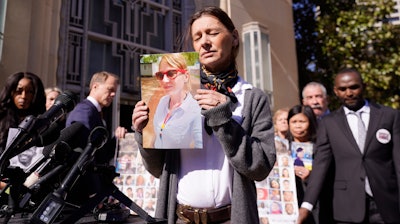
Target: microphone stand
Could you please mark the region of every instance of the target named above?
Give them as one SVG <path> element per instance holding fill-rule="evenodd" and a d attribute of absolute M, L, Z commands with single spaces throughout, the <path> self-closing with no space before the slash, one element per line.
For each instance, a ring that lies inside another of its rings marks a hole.
<path fill-rule="evenodd" d="M 94 163 L 94 153 L 100 146 L 95 147 L 96 143 L 91 144 L 96 141 L 91 140 L 92 133 L 95 133 L 96 129 L 107 130 L 103 127 L 97 127 L 90 133 L 88 146 L 86 147 L 73 167 L 64 179 L 59 189 L 47 196 L 35 211 L 31 219 L 30 223 L 35 224 L 50 224 L 54 222 L 60 214 L 66 204 L 65 200 L 67 193 L 75 182 L 78 180 L 82 173 L 87 171 L 89 168 L 100 175 L 101 184 L 100 185 L 101 189 L 91 198 L 78 209 L 60 223 L 65 224 L 75 223 L 86 214 L 91 211 L 108 196 L 112 196 L 141 217 L 146 223 L 166 223 L 166 219 L 157 219 L 152 217 L 144 210 L 117 188 L 113 183 L 113 179 L 120 174 L 115 172 L 115 167 L 106 165 L 106 167 Z M 106 140 L 101 143 L 103 146 Z"/>
<path fill-rule="evenodd" d="M 65 177 L 65 175 L 76 160 L 83 150 L 79 148 L 72 150 L 67 142 L 71 141 L 79 132 L 84 126 L 78 122 L 77 122 L 64 129 L 60 132 L 60 136 L 53 145 L 49 145 L 50 150 L 45 152 L 46 148 L 43 151 L 44 158 L 38 163 L 27 171 L 25 169 L 25 173 L 31 173 L 25 181 L 23 185 L 27 188 L 27 191 L 19 203 L 19 208 L 25 208 L 33 204 L 37 206 L 39 204 L 38 199 L 41 202 L 48 192 L 53 192 L 60 185 L 56 178 L 61 176 Z M 32 206 L 28 209 L 32 210 Z M 28 202 L 32 202 L 29 205 Z"/>
<path fill-rule="evenodd" d="M 7 205 L 3 205 L 1 208 L 0 212 L 4 217 L 3 223 L 8 223 L 8 222 L 15 213 L 21 209 L 19 206 L 18 201 L 20 197 L 21 192 L 23 192 L 27 189 L 23 186 L 24 178 L 25 180 L 26 176 L 22 169 L 18 168 L 20 167 L 14 167 L 16 168 L 11 168 L 7 169 L 7 176 L 14 177 L 12 178 L 8 178 L 8 182 L 5 189 L 2 190 L 2 195 L 6 194 L 4 193 L 8 188 L 8 194 L 9 192 Z"/>
<path fill-rule="evenodd" d="M 0 179 L 4 179 L 3 178 L 8 176 L 9 184 L 8 206 L 3 206 L 0 212 L 6 215 L 6 223 L 16 211 L 20 209 L 18 201 L 22 190 L 26 190 L 23 185 L 23 179 L 26 178 L 26 174 L 18 167 L 12 168 L 8 167 L 9 165 L 9 159 L 18 154 L 16 151 L 29 148 L 35 145 L 35 141 L 41 132 L 35 128 L 39 126 L 43 126 L 44 123 L 48 123 L 49 121 L 29 115 L 18 125 L 18 131 L 16 135 L 9 144 L 7 144 L 6 148 L 0 156 Z M 1 194 L 1 196 L 5 194 Z"/>
<path fill-rule="evenodd" d="M 44 113 L 37 117 L 30 115 L 25 118 L 18 126 L 18 131 L 14 138 L 6 146 L 5 150 L 0 156 L 0 180 L 7 176 L 10 182 L 9 188 L 8 207 L 4 212 L 6 215 L 6 224 L 11 216 L 19 209 L 18 205 L 19 205 L 18 201 L 21 191 L 26 189 L 23 185 L 23 181 L 21 177 L 27 178 L 26 177 L 20 168 L 9 168 L 9 159 L 35 145 L 40 135 L 41 134 L 50 127 L 50 125 L 56 122 L 68 112 L 74 108 L 76 103 L 76 95 L 69 91 L 66 91 L 57 97 L 52 107 Z"/>
<path fill-rule="evenodd" d="M 49 128 L 52 124 L 56 122 L 63 117 L 66 113 L 70 111 L 75 107 L 76 103 L 76 95 L 69 91 L 65 91 L 56 98 L 54 103 L 52 107 L 44 113 L 36 117 L 32 115 L 27 116 L 23 121 L 19 124 L 17 133 L 10 143 L 6 145 L 6 149 L 4 151 L 0 156 L 0 173 L 3 177 L 4 170 L 8 164 L 8 160 L 31 147 L 35 145 L 37 140 L 41 134 Z"/>
<path fill-rule="evenodd" d="M 32 194 L 37 193 L 41 188 L 44 183 L 51 179 L 55 176 L 60 174 L 67 166 L 67 164 L 60 164 L 62 165 L 58 165 L 49 172 L 44 175 L 37 180 L 38 181 L 28 188 L 29 190 L 20 201 L 19 206 L 20 208 L 24 208 L 31 198 L 32 196 Z"/>
<path fill-rule="evenodd" d="M 29 115 L 31 116 L 28 116 L 20 123 L 18 127 L 18 131 L 16 135 L 9 144 L 7 144 L 6 148 L 2 154 L 0 156 L 0 167 L 1 175 L 4 176 L 4 171 L 8 165 L 8 159 L 10 159 L 14 153 L 14 149 L 18 149 L 22 146 L 33 146 L 34 140 L 37 136 L 38 133 L 35 132 L 30 135 L 29 134 L 30 130 L 32 130 L 35 125 L 37 121 L 36 117 Z"/>

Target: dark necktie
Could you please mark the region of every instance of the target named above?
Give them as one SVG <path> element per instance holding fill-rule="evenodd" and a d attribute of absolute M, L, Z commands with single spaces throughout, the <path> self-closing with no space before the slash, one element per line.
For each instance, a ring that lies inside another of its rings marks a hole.
<path fill-rule="evenodd" d="M 103 111 L 101 111 L 100 114 L 101 120 L 104 127 L 107 127 L 106 120 L 105 122 Z"/>

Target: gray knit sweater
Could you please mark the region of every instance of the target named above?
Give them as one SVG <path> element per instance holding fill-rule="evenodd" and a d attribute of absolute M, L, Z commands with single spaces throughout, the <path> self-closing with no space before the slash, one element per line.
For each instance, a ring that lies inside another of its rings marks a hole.
<path fill-rule="evenodd" d="M 232 113 L 230 107 L 231 102 L 228 97 L 227 102 L 209 110 L 203 110 L 202 113 L 207 120 L 207 124 L 212 128 L 214 133 L 218 138 L 229 161 L 234 170 L 233 177 L 232 207 L 231 220 L 231 224 L 254 224 L 259 223 L 257 208 L 257 201 L 256 190 L 254 181 L 261 181 L 267 177 L 275 162 L 276 156 L 274 142 L 274 133 L 268 96 L 258 88 L 253 88 L 245 91 L 243 110 L 243 121 L 241 125 L 232 119 Z M 135 137 L 138 143 L 145 167 L 151 174 L 160 179 L 160 186 L 157 201 L 156 218 L 167 218 L 169 224 L 174 224 L 176 219 L 175 211 L 177 202 L 176 197 L 180 164 L 180 155 L 179 150 L 144 150 L 142 147 L 142 137 L 140 133 L 136 132 Z"/>

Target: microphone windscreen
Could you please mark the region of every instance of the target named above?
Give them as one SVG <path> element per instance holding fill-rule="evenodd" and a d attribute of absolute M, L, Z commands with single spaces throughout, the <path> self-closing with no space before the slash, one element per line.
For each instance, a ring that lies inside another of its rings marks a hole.
<path fill-rule="evenodd" d="M 61 141 L 61 142 L 54 146 L 53 150 L 54 152 L 54 157 L 56 161 L 65 161 L 71 152 L 72 150 L 69 145 L 69 144 L 63 141 Z"/>
<path fill-rule="evenodd" d="M 66 90 L 57 97 L 54 102 L 54 105 L 63 105 L 61 106 L 67 110 L 65 111 L 70 111 L 75 107 L 77 100 L 77 95 L 72 92 L 73 91 Z"/>
<path fill-rule="evenodd" d="M 62 129 L 63 125 L 57 122 L 54 122 L 48 129 L 38 136 L 37 143 L 36 141 L 36 146 L 40 147 L 49 145 L 50 144 L 54 142 L 59 138 L 61 129 Z"/>
<path fill-rule="evenodd" d="M 32 172 L 26 179 L 24 183 L 23 184 L 24 186 L 28 188 L 30 187 L 38 181 L 39 177 L 38 173 L 34 172 Z"/>
<path fill-rule="evenodd" d="M 82 136 L 82 131 L 86 128 L 82 123 L 78 122 L 74 122 L 71 126 L 65 128 L 60 132 L 60 136 L 56 141 L 51 144 L 44 147 L 43 152 L 44 157 L 48 157 L 52 151 L 56 148 L 55 146 L 61 142 L 63 142 L 67 143 L 70 147 L 71 148 L 75 148 L 80 142 L 80 136 Z"/>
<path fill-rule="evenodd" d="M 95 147 L 100 148 L 107 142 L 108 138 L 108 132 L 105 127 L 100 126 L 96 126 L 91 132 L 88 138 L 88 142 L 89 142 Z"/>

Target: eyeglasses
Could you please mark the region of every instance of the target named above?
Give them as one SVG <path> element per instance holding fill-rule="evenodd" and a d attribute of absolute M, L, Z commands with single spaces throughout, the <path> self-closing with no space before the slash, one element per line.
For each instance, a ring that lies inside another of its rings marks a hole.
<path fill-rule="evenodd" d="M 167 78 L 171 79 L 175 79 L 177 76 L 178 72 L 182 73 L 182 74 L 186 73 L 186 70 L 184 69 L 177 69 L 175 70 L 170 70 L 162 72 L 160 71 L 161 72 L 156 72 L 155 74 L 155 78 L 158 80 L 163 80 L 165 74 L 167 77 Z"/>

